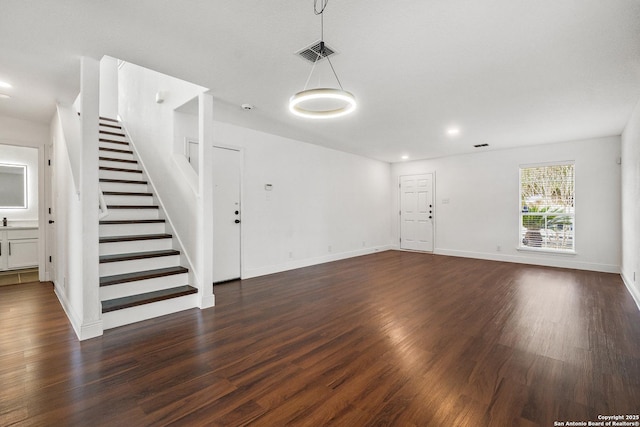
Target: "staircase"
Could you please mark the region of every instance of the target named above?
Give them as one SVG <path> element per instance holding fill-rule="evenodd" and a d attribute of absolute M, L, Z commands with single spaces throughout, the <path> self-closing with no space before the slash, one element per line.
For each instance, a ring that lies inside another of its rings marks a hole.
<path fill-rule="evenodd" d="M 103 330 L 183 310 L 197 306 L 197 289 L 189 286 L 188 269 L 180 265 L 180 252 L 173 248 L 172 234 L 166 234 L 166 226 L 160 207 L 154 203 L 154 198 L 144 174 L 118 121 L 101 117 L 99 121 L 99 180 L 106 204 L 108 214 L 100 220 L 99 233 L 99 247 L 100 297 L 102 304 Z"/>

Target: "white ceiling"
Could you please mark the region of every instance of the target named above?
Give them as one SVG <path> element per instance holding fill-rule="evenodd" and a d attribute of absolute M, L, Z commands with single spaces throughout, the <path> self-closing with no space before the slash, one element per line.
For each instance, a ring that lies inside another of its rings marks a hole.
<path fill-rule="evenodd" d="M 313 0 L 194 0 L 190 1 L 126 0 L 0 0 L 0 80 L 12 82 L 11 99 L 0 99 L 0 114 L 45 123 L 50 122 L 56 101 L 71 103 L 79 89 L 79 56 L 113 56 L 210 88 L 217 100 L 216 115 L 221 120 L 386 161 L 397 162 L 404 153 L 415 159 L 474 151 L 473 144 L 488 143 L 494 149 L 620 134 L 640 96 L 640 0 L 398 0 L 392 1 L 330 0 L 325 13 L 325 41 L 340 52 L 332 60 L 345 89 L 355 94 L 359 104 L 356 114 L 330 121 L 313 121 L 292 116 L 287 109 L 288 98 L 303 87 L 311 67 L 293 53 L 319 38 L 319 18 L 313 14 Z M 459 127 L 462 133 L 453 139 L 445 134 L 449 126 Z M 256 105 L 249 113 L 239 108 L 243 102 Z"/>

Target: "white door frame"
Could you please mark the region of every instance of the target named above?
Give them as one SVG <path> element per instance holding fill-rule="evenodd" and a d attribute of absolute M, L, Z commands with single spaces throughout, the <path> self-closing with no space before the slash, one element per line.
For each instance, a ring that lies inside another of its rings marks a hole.
<path fill-rule="evenodd" d="M 421 173 L 416 173 L 400 175 L 398 177 L 398 241 L 398 249 L 404 251 L 416 252 L 435 253 L 436 243 L 436 223 L 437 219 L 436 202 L 436 172 L 419 172 Z M 402 191 L 400 191 L 401 187 L 402 178 L 420 175 L 424 175 L 427 174 L 432 174 L 432 193 L 433 209 L 432 232 L 433 251 L 416 251 L 409 249 L 403 249 L 400 241 L 402 234 L 402 218 L 401 214 L 402 208 Z"/>
<path fill-rule="evenodd" d="M 0 145 L 4 145 L 17 147 L 37 149 L 38 157 L 38 181 L 37 185 L 38 197 L 38 267 L 39 282 L 54 280 L 48 276 L 49 270 L 47 264 L 47 256 L 49 240 L 48 237 L 48 206 L 49 201 L 47 183 L 49 182 L 50 172 L 47 161 L 52 156 L 49 152 L 49 146 L 45 144 L 37 144 L 29 142 L 25 143 L 23 142 L 19 143 L 15 141 L 6 139 L 0 139 Z"/>
<path fill-rule="evenodd" d="M 244 199 L 244 148 L 237 146 L 214 141 L 213 148 L 218 148 L 238 151 L 240 158 L 239 183 L 240 183 L 239 193 L 240 207 L 240 221 L 241 219 L 240 228 L 240 279 L 245 278 L 244 267 L 244 263 L 245 243 L 243 222 L 244 224 L 244 214 L 243 216 L 245 202 Z"/>

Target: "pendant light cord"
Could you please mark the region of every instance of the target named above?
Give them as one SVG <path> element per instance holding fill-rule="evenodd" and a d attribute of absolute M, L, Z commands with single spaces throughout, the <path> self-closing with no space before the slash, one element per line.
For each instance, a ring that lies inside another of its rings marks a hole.
<path fill-rule="evenodd" d="M 318 61 L 324 57 L 328 60 L 330 67 L 339 86 L 341 90 L 344 90 L 335 70 L 329 56 L 325 56 L 324 35 L 324 12 L 328 4 L 328 0 L 314 0 L 314 15 L 320 15 L 321 19 L 321 29 L 320 46 L 320 50 L 315 60 L 311 71 L 304 86 L 305 91 L 307 87 L 312 74 Z M 321 6 L 318 10 L 318 6 L 319 1 L 321 2 Z"/>

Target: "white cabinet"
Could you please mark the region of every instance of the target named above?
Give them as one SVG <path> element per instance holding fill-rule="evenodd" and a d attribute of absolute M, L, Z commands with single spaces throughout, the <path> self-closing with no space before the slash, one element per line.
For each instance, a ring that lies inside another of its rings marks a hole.
<path fill-rule="evenodd" d="M 38 266 L 38 228 L 5 228 L 0 230 L 0 270 L 8 270 Z"/>

